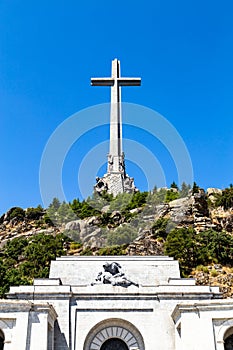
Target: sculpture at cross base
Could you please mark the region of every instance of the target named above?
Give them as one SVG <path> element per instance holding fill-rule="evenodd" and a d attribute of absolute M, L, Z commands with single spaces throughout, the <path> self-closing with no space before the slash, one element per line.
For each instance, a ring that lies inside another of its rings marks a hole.
<path fill-rule="evenodd" d="M 91 78 L 91 84 L 94 86 L 111 86 L 111 101 L 110 124 L 110 139 L 108 159 L 108 166 L 107 173 L 101 178 L 96 179 L 95 191 L 101 194 L 104 192 L 110 193 L 116 196 L 117 194 L 125 192 L 130 193 L 136 192 L 137 190 L 134 184 L 134 179 L 126 174 L 124 154 L 122 148 L 122 121 L 121 98 L 121 86 L 140 86 L 141 82 L 141 78 L 129 78 L 121 77 L 120 72 L 120 61 L 116 59 L 112 61 L 112 76 L 109 78 Z"/>

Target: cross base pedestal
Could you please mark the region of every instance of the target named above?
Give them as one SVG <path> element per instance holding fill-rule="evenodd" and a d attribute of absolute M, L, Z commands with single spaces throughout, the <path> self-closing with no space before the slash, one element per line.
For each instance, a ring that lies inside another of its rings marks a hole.
<path fill-rule="evenodd" d="M 134 180 L 134 179 L 126 174 L 118 172 L 114 173 L 109 173 L 105 174 L 102 178 L 97 178 L 96 181 L 96 185 L 94 186 L 94 190 L 101 195 L 104 192 L 111 194 L 115 197 L 117 194 L 125 192 L 128 193 L 134 193 L 138 191 L 139 190 L 135 187 Z"/>

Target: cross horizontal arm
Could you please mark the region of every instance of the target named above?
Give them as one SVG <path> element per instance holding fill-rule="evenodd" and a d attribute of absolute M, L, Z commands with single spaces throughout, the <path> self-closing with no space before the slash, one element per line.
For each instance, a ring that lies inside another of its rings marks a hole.
<path fill-rule="evenodd" d="M 91 78 L 91 85 L 94 86 L 113 86 L 114 84 L 114 79 L 110 78 Z"/>
<path fill-rule="evenodd" d="M 118 79 L 118 84 L 121 86 L 140 86 L 141 84 L 141 78 L 118 78 L 117 81 Z"/>

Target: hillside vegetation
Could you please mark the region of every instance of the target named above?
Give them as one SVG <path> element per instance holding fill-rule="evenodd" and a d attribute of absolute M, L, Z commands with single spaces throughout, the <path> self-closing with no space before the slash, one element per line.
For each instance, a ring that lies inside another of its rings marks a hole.
<path fill-rule="evenodd" d="M 31 284 L 34 278 L 41 278 L 48 277 L 50 261 L 61 255 L 94 255 L 143 255 L 166 254 L 179 260 L 182 276 L 195 276 L 200 284 L 208 283 L 224 285 L 224 291 L 227 296 L 232 294 L 230 277 L 233 267 L 233 186 L 223 190 L 209 189 L 205 192 L 194 183 L 193 187 L 183 184 L 180 190 L 174 182 L 169 189 L 155 189 L 151 192 L 138 192 L 134 194 L 121 194 L 114 198 L 107 194 L 101 197 L 97 193 L 83 201 L 75 199 L 70 203 L 61 203 L 56 197 L 47 209 L 41 207 L 24 209 L 17 207 L 12 208 L 0 218 L 0 296 L 5 296 L 10 285 Z"/>

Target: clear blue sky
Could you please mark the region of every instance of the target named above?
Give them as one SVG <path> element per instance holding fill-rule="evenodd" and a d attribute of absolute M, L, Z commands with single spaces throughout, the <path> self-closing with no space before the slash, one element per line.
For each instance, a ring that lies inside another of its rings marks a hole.
<path fill-rule="evenodd" d="M 90 87 L 90 76 L 109 76 L 111 60 L 117 57 L 121 62 L 123 76 L 142 76 L 142 87 L 125 88 L 122 92 L 123 101 L 140 104 L 157 111 L 171 122 L 183 139 L 189 151 L 192 161 L 195 181 L 202 187 L 226 187 L 233 182 L 233 164 L 232 160 L 233 138 L 232 132 L 233 118 L 233 0 L 218 1 L 214 0 L 188 0 L 110 1 L 79 1 L 45 0 L 37 1 L 1 0 L 0 5 L 0 87 L 1 145 L 0 214 L 13 206 L 20 206 L 24 208 L 42 203 L 40 195 L 39 180 L 39 170 L 42 153 L 47 141 L 54 130 L 67 118 L 78 111 L 97 104 L 109 102 L 109 88 Z M 77 196 L 74 183 L 69 185 L 69 174 L 77 170 L 77 154 L 70 152 L 64 172 L 64 182 L 69 200 Z M 136 185 L 141 183 L 132 172 L 132 166 L 130 175 L 135 177 Z M 168 174 L 168 181 L 172 179 L 172 174 Z M 94 146 L 92 137 L 90 148 Z M 70 178 L 74 182 L 76 174 Z M 85 143 L 88 152 L 88 139 Z M 156 146 L 153 151 L 156 155 Z"/>

